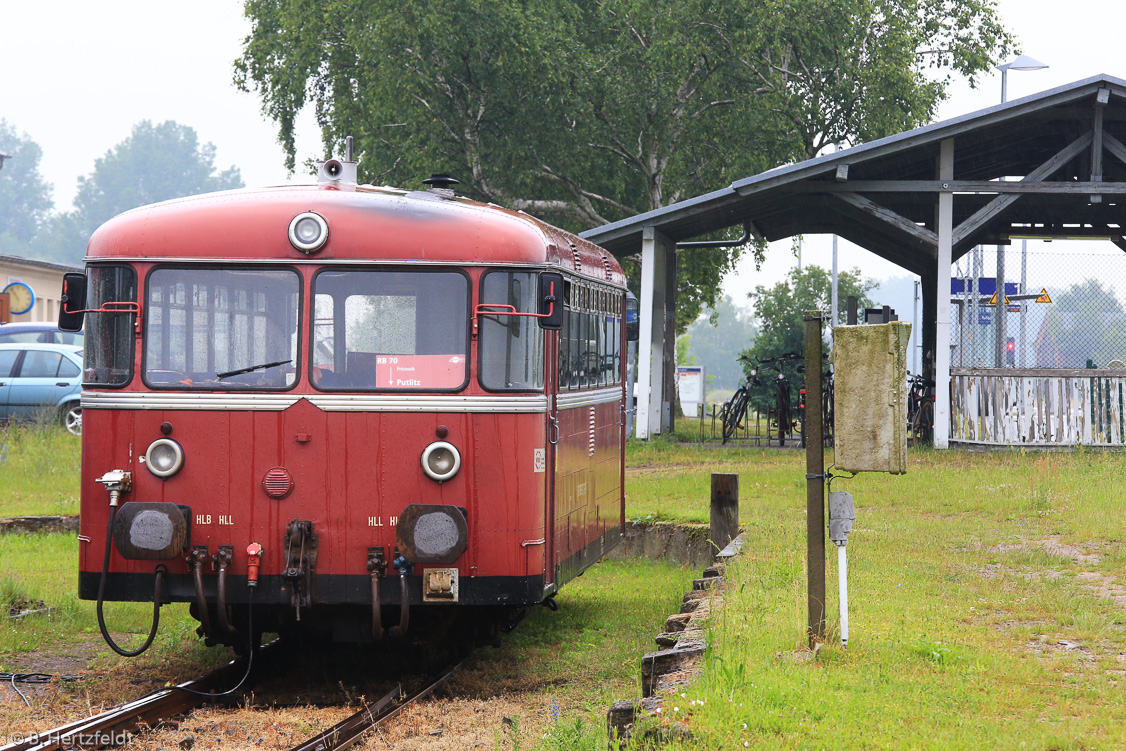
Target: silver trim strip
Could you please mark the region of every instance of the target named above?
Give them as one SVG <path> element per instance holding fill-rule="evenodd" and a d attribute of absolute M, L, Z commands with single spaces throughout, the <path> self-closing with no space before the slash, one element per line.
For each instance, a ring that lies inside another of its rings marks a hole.
<path fill-rule="evenodd" d="M 343 394 L 339 395 L 317 395 L 308 398 L 314 405 L 325 411 L 361 411 L 503 413 L 545 413 L 548 407 L 548 399 L 545 395 L 517 396 L 414 396 L 404 395 Z"/>
<path fill-rule="evenodd" d="M 82 391 L 81 403 L 84 409 L 127 409 L 166 410 L 229 410 L 282 411 L 295 404 L 302 396 L 289 393 L 284 394 L 242 393 L 179 393 L 127 392 L 96 392 Z"/>
<path fill-rule="evenodd" d="M 548 406 L 548 398 L 541 394 L 522 396 L 464 396 L 348 394 L 278 394 L 178 393 L 174 394 L 143 392 L 83 392 L 81 402 L 83 409 L 280 411 L 285 410 L 304 398 L 324 411 L 389 412 L 520 413 L 546 413 Z"/>
<path fill-rule="evenodd" d="M 558 409 L 570 409 L 622 400 L 622 386 L 613 387 L 600 389 L 596 391 L 565 393 L 558 394 L 556 402 Z"/>

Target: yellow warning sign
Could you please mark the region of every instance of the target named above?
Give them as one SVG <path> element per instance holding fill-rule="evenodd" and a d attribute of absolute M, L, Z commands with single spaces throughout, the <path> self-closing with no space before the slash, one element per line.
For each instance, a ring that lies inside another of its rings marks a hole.
<path fill-rule="evenodd" d="M 997 305 L 997 293 L 995 292 L 987 304 L 990 305 Z M 1011 304 L 1008 296 L 1006 294 L 1004 302 L 1007 305 Z"/>
<path fill-rule="evenodd" d="M 1040 295 L 1035 299 L 1034 303 L 1052 303 L 1052 300 L 1047 292 L 1046 288 L 1042 288 Z"/>

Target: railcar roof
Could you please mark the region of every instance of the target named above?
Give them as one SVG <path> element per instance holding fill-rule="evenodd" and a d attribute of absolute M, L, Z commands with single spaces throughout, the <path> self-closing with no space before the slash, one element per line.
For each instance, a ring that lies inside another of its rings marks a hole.
<path fill-rule="evenodd" d="M 117 259 L 146 260 L 304 260 L 307 256 L 289 244 L 288 230 L 291 220 L 300 213 L 314 211 L 326 219 L 330 234 L 324 247 L 310 256 L 316 262 L 374 261 L 475 264 L 502 263 L 552 265 L 603 281 L 624 285 L 624 276 L 615 257 L 593 243 L 523 213 L 458 197 L 446 197 L 430 191 L 405 191 L 386 187 L 358 186 L 294 185 L 211 193 L 144 206 L 119 215 L 100 227 L 93 235 L 87 249 L 86 261 Z"/>

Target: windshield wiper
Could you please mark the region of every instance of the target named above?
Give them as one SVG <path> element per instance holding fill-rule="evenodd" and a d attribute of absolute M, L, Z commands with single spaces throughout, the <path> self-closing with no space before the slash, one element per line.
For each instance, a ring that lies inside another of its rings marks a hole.
<path fill-rule="evenodd" d="M 255 365 L 248 367 L 215 374 L 217 379 L 221 379 L 232 376 L 246 373 L 261 369 L 269 368 L 291 363 L 292 359 L 285 360 Z"/>

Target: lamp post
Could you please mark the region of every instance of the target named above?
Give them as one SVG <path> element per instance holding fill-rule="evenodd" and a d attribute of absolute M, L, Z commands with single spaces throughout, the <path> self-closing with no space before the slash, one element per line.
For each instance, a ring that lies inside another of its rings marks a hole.
<path fill-rule="evenodd" d="M 7 154 L 0 152 L 0 169 L 2 169 L 5 160 L 12 158 L 12 155 Z"/>
<path fill-rule="evenodd" d="M 1007 102 L 1007 74 L 1009 70 L 1026 71 L 1030 71 L 1044 69 L 1050 66 L 1026 55 L 1020 55 L 1015 59 L 1007 63 L 995 66 L 1001 73 L 1001 103 Z"/>
<path fill-rule="evenodd" d="M 996 245 L 996 274 L 995 337 L 995 367 L 1002 367 L 1006 337 L 1006 327 L 1007 307 L 1005 299 L 1004 262 L 1004 251 L 1002 245 Z M 1030 71 L 1045 69 L 1048 65 L 1026 55 L 1020 55 L 1012 61 L 995 66 L 1001 73 L 1001 104 L 1007 102 L 1007 75 L 1009 70 Z M 1026 263 L 1026 258 L 1022 257 L 1022 270 Z M 1022 300 L 1021 307 L 1023 317 L 1024 304 Z M 1021 254 L 1026 254 L 1026 244 Z"/>

